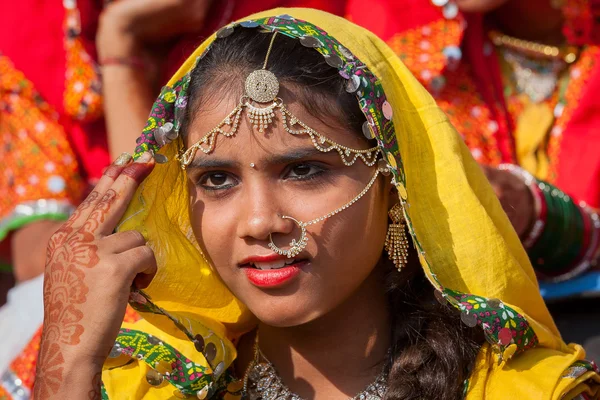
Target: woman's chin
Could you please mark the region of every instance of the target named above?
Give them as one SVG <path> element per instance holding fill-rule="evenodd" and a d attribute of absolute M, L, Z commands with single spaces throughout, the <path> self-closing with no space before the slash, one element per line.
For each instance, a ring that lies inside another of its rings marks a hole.
<path fill-rule="evenodd" d="M 287 302 L 276 301 L 269 304 L 265 304 L 264 306 L 254 307 L 250 309 L 259 321 L 264 324 L 272 327 L 281 328 L 286 328 L 303 325 L 317 319 L 321 314 L 318 310 L 312 309 L 298 305 L 291 305 Z"/>

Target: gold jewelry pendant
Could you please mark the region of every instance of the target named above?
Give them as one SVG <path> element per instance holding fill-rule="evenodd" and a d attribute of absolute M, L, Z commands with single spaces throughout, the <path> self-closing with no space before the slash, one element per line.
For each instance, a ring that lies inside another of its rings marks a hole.
<path fill-rule="evenodd" d="M 283 215 L 281 218 L 286 219 L 290 219 L 300 228 L 301 232 L 299 240 L 293 239 L 290 244 L 290 248 L 288 250 L 284 250 L 276 246 L 273 241 L 272 234 L 269 234 L 270 243 L 268 243 L 268 247 L 276 253 L 280 255 L 284 255 L 288 258 L 293 258 L 302 252 L 306 246 L 308 241 L 308 238 L 306 234 L 306 224 L 292 217 Z"/>
<path fill-rule="evenodd" d="M 257 129 L 260 133 L 264 133 L 269 127 L 272 123 L 275 118 L 275 108 L 279 106 L 278 102 L 274 101 L 272 104 L 266 107 L 256 107 L 248 102 L 245 105 L 249 121 L 253 126 L 256 131 Z"/>
<path fill-rule="evenodd" d="M 389 216 L 392 221 L 388 226 L 388 230 L 385 242 L 385 249 L 388 253 L 390 259 L 394 264 L 396 268 L 400 271 L 406 266 L 408 259 L 408 248 L 409 246 L 405 228 L 405 221 L 401 203 L 396 203 L 389 212 Z"/>

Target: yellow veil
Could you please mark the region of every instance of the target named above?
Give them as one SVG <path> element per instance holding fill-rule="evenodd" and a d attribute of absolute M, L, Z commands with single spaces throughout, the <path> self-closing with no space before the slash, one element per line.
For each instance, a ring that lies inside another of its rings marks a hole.
<path fill-rule="evenodd" d="M 204 258 L 189 225 L 187 186 L 185 174 L 175 159 L 181 143 L 180 137 L 169 143 L 170 132 L 177 132 L 180 117 L 187 101 L 186 92 L 190 71 L 212 42 L 236 29 L 260 28 L 277 31 L 295 38 L 310 36 L 317 38 L 319 44 L 313 47 L 340 69 L 340 74 L 350 80 L 355 75 L 373 91 L 357 91 L 358 100 L 393 172 L 393 177 L 400 194 L 414 244 L 425 272 L 440 296 L 460 310 L 464 322 L 484 329 L 487 341 L 480 352 L 466 390 L 466 399 L 490 398 L 569 399 L 583 393 L 597 399 L 599 379 L 594 364 L 583 361 L 584 353 L 580 346 L 564 343 L 539 293 L 535 275 L 519 240 L 483 174 L 459 136 L 431 97 L 384 42 L 371 33 L 341 18 L 312 9 L 276 9 L 254 15 L 224 28 L 200 45 L 162 91 L 136 149 L 136 155 L 149 148 L 170 160 L 158 165 L 139 189 L 120 226 L 120 230 L 137 229 L 145 235 L 155 252 L 159 267 L 157 276 L 145 292 L 133 292 L 131 302 L 144 318 L 133 324 L 124 324 L 103 372 L 104 396 L 111 399 L 159 399 L 189 396 L 239 399 L 240 388 L 225 372 L 235 357 L 235 340 L 254 325 L 253 317 L 223 284 Z M 363 63 L 368 68 L 362 76 L 359 67 Z"/>

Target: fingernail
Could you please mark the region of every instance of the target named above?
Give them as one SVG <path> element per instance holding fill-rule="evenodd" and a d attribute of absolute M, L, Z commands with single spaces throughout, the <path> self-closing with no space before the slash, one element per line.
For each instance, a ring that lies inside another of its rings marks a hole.
<path fill-rule="evenodd" d="M 127 165 L 132 160 L 132 156 L 129 153 L 125 152 L 124 152 L 114 161 L 114 165 L 120 166 Z"/>
<path fill-rule="evenodd" d="M 144 152 L 139 158 L 134 161 L 137 163 L 145 163 L 149 162 L 152 158 L 152 154 L 149 152 Z"/>

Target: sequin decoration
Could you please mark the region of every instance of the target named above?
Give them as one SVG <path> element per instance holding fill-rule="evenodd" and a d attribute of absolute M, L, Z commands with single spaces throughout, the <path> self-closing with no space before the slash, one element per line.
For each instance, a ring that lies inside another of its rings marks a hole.
<path fill-rule="evenodd" d="M 162 341 L 158 344 L 152 344 L 149 340 L 150 335 L 140 331 L 127 329 L 121 329 L 116 339 L 116 343 L 121 353 L 146 364 L 152 368 L 146 375 L 146 379 L 151 386 L 158 386 L 166 382 L 172 385 L 184 395 L 195 395 L 198 390 L 209 385 L 213 382 L 213 378 L 206 366 L 198 364 L 193 362 L 167 343 Z M 169 370 L 160 372 L 155 368 L 161 363 L 171 366 Z"/>
<path fill-rule="evenodd" d="M 499 349 L 499 356 L 500 360 L 508 358 L 503 355 L 511 345 L 516 345 L 515 354 L 522 352 L 537 345 L 538 340 L 533 330 L 524 317 L 515 310 L 496 299 L 489 300 L 485 298 L 477 296 L 464 294 L 445 288 L 444 293 L 447 299 L 461 311 L 461 319 L 467 326 L 472 327 L 479 325 L 483 328 L 487 339 L 491 344 Z"/>

